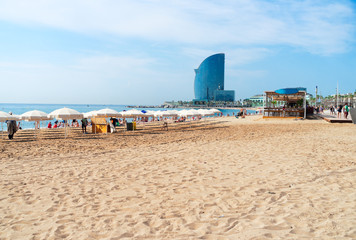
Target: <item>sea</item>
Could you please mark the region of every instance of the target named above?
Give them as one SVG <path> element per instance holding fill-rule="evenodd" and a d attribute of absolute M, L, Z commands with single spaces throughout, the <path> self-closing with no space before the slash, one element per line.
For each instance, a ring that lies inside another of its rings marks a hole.
<path fill-rule="evenodd" d="M 28 111 L 35 110 L 44 111 L 42 112 L 49 113 L 53 111 L 64 107 L 71 108 L 83 113 L 101 109 L 108 108 L 118 111 L 118 112 L 131 109 L 126 105 L 112 105 L 108 104 L 104 105 L 92 104 L 35 104 L 13 103 L 0 103 L 0 111 L 11 112 L 16 115 L 20 115 Z M 216 108 L 221 111 L 224 116 L 231 116 L 241 111 L 237 109 L 226 109 Z M 33 129 L 35 126 L 35 122 L 21 121 L 20 126 L 24 129 Z M 135 108 L 141 110 L 151 110 L 155 111 L 159 110 L 163 111 L 171 109 L 169 108 Z M 46 127 L 49 122 L 53 122 L 53 120 L 50 121 L 41 121 L 41 127 Z M 255 114 L 256 111 L 248 109 L 247 112 L 249 114 Z M 175 108 L 175 110 L 183 110 L 183 108 Z"/>

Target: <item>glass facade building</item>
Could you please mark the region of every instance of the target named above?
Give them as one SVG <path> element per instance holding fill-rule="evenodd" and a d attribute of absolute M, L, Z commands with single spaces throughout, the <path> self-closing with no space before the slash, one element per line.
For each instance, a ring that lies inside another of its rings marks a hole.
<path fill-rule="evenodd" d="M 194 84 L 195 101 L 234 101 L 235 93 L 234 91 L 224 91 L 224 80 L 225 58 L 225 53 L 220 53 L 208 57 L 201 63 L 198 69 L 194 69 L 196 74 Z"/>

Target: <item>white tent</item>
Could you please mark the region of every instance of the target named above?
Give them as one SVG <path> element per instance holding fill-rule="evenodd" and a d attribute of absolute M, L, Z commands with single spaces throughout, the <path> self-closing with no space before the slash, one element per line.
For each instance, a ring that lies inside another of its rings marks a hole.
<path fill-rule="evenodd" d="M 81 119 L 83 118 L 83 114 L 73 109 L 67 108 L 62 108 L 54 111 L 47 115 L 50 116 L 48 117 L 59 119 L 65 120 L 67 121 L 71 119 Z M 67 136 L 67 132 L 66 130 L 67 126 L 67 122 L 65 125 L 65 137 Z"/>

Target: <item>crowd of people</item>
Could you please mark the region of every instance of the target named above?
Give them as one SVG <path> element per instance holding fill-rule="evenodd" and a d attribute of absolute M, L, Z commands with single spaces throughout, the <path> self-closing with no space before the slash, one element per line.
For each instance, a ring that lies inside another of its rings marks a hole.
<path fill-rule="evenodd" d="M 349 107 L 347 103 L 345 105 L 341 105 L 340 103 L 340 105 L 336 107 L 337 106 L 330 106 L 330 113 L 331 115 L 335 115 L 336 116 L 337 114 L 337 118 L 342 118 L 342 116 L 346 119 L 347 119 L 350 111 L 350 105 Z"/>

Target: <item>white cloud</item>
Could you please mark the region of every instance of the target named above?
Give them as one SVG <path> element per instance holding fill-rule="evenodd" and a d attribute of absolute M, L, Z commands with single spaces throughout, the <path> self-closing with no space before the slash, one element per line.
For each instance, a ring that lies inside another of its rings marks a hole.
<path fill-rule="evenodd" d="M 109 0 L 96 1 L 80 0 L 76 1 L 64 0 L 50 1 L 40 0 L 34 1 L 20 0 L 2 1 L 0 12 L 0 19 L 25 24 L 35 24 L 95 35 L 105 34 L 163 42 L 173 42 L 197 45 L 205 47 L 220 44 L 229 44 L 233 46 L 266 45 L 282 44 L 304 49 L 310 52 L 318 54 L 330 54 L 344 52 L 348 47 L 349 42 L 353 41 L 355 26 L 351 24 L 355 21 L 355 15 L 350 3 L 343 1 L 339 3 L 324 1 L 253 1 L 241 0 L 219 1 L 187 0 L 165 1 L 153 0 L 149 1 L 139 0 L 134 1 L 124 0 L 119 1 Z"/>

